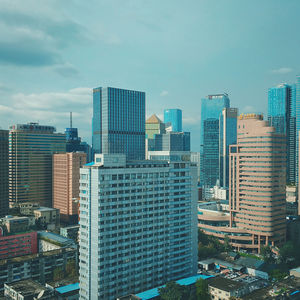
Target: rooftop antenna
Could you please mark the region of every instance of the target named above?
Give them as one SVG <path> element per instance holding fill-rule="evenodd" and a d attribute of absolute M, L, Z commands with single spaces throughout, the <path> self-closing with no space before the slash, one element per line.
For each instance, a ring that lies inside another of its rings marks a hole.
<path fill-rule="evenodd" d="M 72 128 L 72 112 L 70 112 L 70 128 Z"/>

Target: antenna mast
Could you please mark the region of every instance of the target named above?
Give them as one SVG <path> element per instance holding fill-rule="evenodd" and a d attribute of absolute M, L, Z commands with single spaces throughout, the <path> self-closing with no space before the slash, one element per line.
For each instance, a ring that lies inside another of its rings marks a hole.
<path fill-rule="evenodd" d="M 72 128 L 72 112 L 70 112 L 70 128 Z"/>

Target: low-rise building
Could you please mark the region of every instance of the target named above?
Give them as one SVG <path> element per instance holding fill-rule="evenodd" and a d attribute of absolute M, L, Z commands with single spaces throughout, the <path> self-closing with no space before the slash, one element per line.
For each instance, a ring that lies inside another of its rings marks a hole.
<path fill-rule="evenodd" d="M 54 270 L 58 269 L 65 270 L 68 262 L 73 261 L 77 266 L 78 262 L 78 253 L 77 249 L 71 248 L 60 248 L 60 249 L 29 255 L 22 256 L 9 259 L 4 259 L 0 260 L 0 293 L 3 292 L 5 282 L 6 283 L 10 283 L 18 280 L 29 279 L 35 280 L 43 284 L 49 281 L 53 281 L 53 274 Z"/>
<path fill-rule="evenodd" d="M 11 216 L 9 215 L 4 218 L 2 218 L 2 224 L 5 225 L 8 233 L 12 233 L 23 232 L 27 230 L 28 230 L 30 224 L 29 219 L 28 217 Z"/>
<path fill-rule="evenodd" d="M 243 283 L 236 281 L 232 280 L 219 276 L 220 277 L 215 277 L 208 279 L 208 290 L 210 295 L 213 300 L 229 300 L 231 296 L 232 297 L 241 297 L 246 294 L 248 293 L 248 286 Z"/>
<path fill-rule="evenodd" d="M 24 202 L 22 203 L 18 203 L 14 206 L 18 206 L 19 208 L 20 213 L 23 215 L 29 216 L 30 215 L 34 215 L 34 210 L 39 208 L 41 206 L 37 203 L 31 202 Z"/>
<path fill-rule="evenodd" d="M 42 225 L 46 226 L 48 230 L 52 230 L 55 229 L 56 226 L 59 225 L 59 209 L 53 208 L 44 207 L 40 207 L 40 208 L 34 210 L 34 213 L 35 219 L 39 221 L 41 225 Z"/>
<path fill-rule="evenodd" d="M 37 232 L 35 231 L 30 231 L 24 233 L 5 235 L 7 236 L 0 236 L 0 260 L 14 257 L 37 253 Z"/>
<path fill-rule="evenodd" d="M 74 240 L 64 237 L 64 236 L 53 233 L 53 232 L 40 231 L 38 232 L 39 244 L 39 252 L 44 252 L 62 248 L 71 247 L 77 249 L 77 245 L 75 244 Z"/>
<path fill-rule="evenodd" d="M 22 280 L 7 284 L 4 284 L 4 296 L 8 299 L 15 300 L 19 300 L 46 299 L 50 300 L 58 299 L 54 296 L 55 292 L 54 290 L 49 289 L 37 282 L 29 279 L 25 280 Z"/>
<path fill-rule="evenodd" d="M 74 241 L 78 242 L 79 238 L 79 225 L 75 225 L 73 226 L 61 227 L 60 230 L 60 235 L 61 235 L 67 238 L 74 240 Z"/>

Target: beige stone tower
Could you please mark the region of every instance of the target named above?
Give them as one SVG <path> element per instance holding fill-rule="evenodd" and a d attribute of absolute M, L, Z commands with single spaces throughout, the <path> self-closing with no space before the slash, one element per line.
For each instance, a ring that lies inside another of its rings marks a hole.
<path fill-rule="evenodd" d="M 242 230 L 244 237 L 240 245 L 236 239 L 236 247 L 259 252 L 262 245 L 269 245 L 274 246 L 282 244 L 285 240 L 286 236 L 285 203 L 286 167 L 286 151 L 285 136 L 280 134 L 275 133 L 275 129 L 269 126 L 267 121 L 263 121 L 263 115 L 248 114 L 239 116 L 237 128 L 237 145 L 230 145 L 229 193 L 230 227 L 236 228 L 238 232 Z M 245 234 L 249 237 L 245 240 Z"/>

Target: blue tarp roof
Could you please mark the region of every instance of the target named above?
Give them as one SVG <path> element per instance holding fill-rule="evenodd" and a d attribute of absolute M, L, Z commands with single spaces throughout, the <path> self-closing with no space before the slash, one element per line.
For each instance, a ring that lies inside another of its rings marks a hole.
<path fill-rule="evenodd" d="M 85 164 L 85 166 L 92 166 L 96 163 L 95 162 L 92 162 Z"/>
<path fill-rule="evenodd" d="M 76 290 L 80 289 L 79 288 L 79 283 L 73 283 L 75 284 L 71 284 L 54 289 L 61 294 L 63 294 Z"/>
<path fill-rule="evenodd" d="M 212 277 L 215 277 L 213 276 L 209 276 L 198 274 L 200 275 L 197 275 L 182 279 L 176 281 L 178 284 L 186 286 L 193 284 L 200 278 L 205 279 Z M 159 291 L 157 290 L 161 287 L 158 287 L 140 293 L 135 295 L 143 300 L 149 300 L 154 298 L 155 297 L 159 296 Z M 162 287 L 164 286 L 160 286 Z"/>

